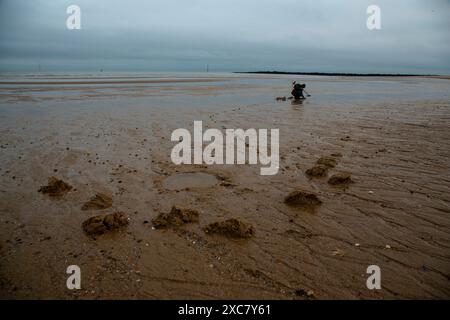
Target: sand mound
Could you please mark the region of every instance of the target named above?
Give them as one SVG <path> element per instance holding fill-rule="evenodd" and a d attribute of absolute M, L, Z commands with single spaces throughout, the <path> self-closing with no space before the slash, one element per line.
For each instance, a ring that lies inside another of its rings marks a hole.
<path fill-rule="evenodd" d="M 198 222 L 199 218 L 199 213 L 195 210 L 188 209 L 184 209 L 173 206 L 169 213 L 162 213 L 152 220 L 153 226 L 156 228 L 160 228 L 180 226 L 187 223 L 194 222 Z"/>
<path fill-rule="evenodd" d="M 112 198 L 106 194 L 98 193 L 97 194 L 84 204 L 83 205 L 81 209 L 84 210 L 97 210 L 104 209 L 108 208 L 112 206 Z"/>
<path fill-rule="evenodd" d="M 336 166 L 337 162 L 337 160 L 333 157 L 329 156 L 326 156 L 319 158 L 316 163 L 319 165 L 323 165 L 327 167 L 332 168 Z"/>
<path fill-rule="evenodd" d="M 112 214 L 95 216 L 90 218 L 83 222 L 82 227 L 86 234 L 91 235 L 100 235 L 106 232 L 118 229 L 125 226 L 129 223 L 127 216 L 121 212 L 117 212 Z"/>
<path fill-rule="evenodd" d="M 284 202 L 289 205 L 296 206 L 316 206 L 321 204 L 323 202 L 314 194 L 306 191 L 298 190 L 292 192 L 285 198 Z"/>
<path fill-rule="evenodd" d="M 207 233 L 211 233 L 218 234 L 233 238 L 251 238 L 254 234 L 254 229 L 252 225 L 243 222 L 237 219 L 232 218 L 227 220 L 210 224 L 203 229 Z"/>
<path fill-rule="evenodd" d="M 48 180 L 48 185 L 46 186 L 41 186 L 38 192 L 42 192 L 44 194 L 48 194 L 49 196 L 56 197 L 62 196 L 68 192 L 72 189 L 72 186 L 71 186 L 63 181 L 54 177 L 50 177 Z"/>
<path fill-rule="evenodd" d="M 337 173 L 329 178 L 328 183 L 332 185 L 347 184 L 353 182 L 351 178 L 351 174 L 349 173 Z"/>
<path fill-rule="evenodd" d="M 327 175 L 328 167 L 323 165 L 316 165 L 311 168 L 307 169 L 305 173 L 309 176 L 314 177 L 323 177 Z"/>

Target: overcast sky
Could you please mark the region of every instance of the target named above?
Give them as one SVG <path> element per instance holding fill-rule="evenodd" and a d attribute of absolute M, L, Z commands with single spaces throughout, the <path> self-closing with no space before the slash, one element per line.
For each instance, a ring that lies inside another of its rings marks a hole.
<path fill-rule="evenodd" d="M 275 70 L 294 71 L 349 72 L 429 73 L 450 74 L 450 0 L 315 0 L 311 1 L 293 0 L 56 0 L 0 0 L 0 71 L 37 71 L 40 64 L 43 71 L 153 71 L 204 71 L 207 63 L 212 71 Z M 366 28 L 366 10 L 369 4 L 380 5 L 382 29 L 371 31 Z M 81 30 L 67 30 L 66 25 L 66 9 L 71 3 L 81 7 Z"/>

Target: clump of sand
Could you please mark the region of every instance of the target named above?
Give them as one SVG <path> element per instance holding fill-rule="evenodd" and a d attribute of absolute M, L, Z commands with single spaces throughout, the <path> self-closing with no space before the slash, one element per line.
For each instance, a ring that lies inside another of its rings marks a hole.
<path fill-rule="evenodd" d="M 320 158 L 319 158 L 316 163 L 319 165 L 322 165 L 330 168 L 334 168 L 337 164 L 337 160 L 334 157 L 330 156 L 324 156 Z"/>
<path fill-rule="evenodd" d="M 99 210 L 108 208 L 112 206 L 112 198 L 108 195 L 101 193 L 97 193 L 97 194 L 84 204 L 83 205 L 81 209 L 84 210 Z"/>
<path fill-rule="evenodd" d="M 72 186 L 68 184 L 62 180 L 58 179 L 55 177 L 50 177 L 48 180 L 48 185 L 46 186 L 41 186 L 38 192 L 42 192 L 43 194 L 47 194 L 52 197 L 59 197 L 64 195 L 72 189 Z"/>
<path fill-rule="evenodd" d="M 179 208 L 174 205 L 169 213 L 162 213 L 152 220 L 153 226 L 156 228 L 160 228 L 173 227 L 180 226 L 184 224 L 194 222 L 198 222 L 199 218 L 199 214 L 196 210 Z"/>
<path fill-rule="evenodd" d="M 100 235 L 106 232 L 118 229 L 122 227 L 127 226 L 129 222 L 128 217 L 124 213 L 120 212 L 110 214 L 95 216 L 90 218 L 83 222 L 82 227 L 86 234 L 93 236 L 94 235 Z"/>
<path fill-rule="evenodd" d="M 285 199 L 284 202 L 289 205 L 294 206 L 316 206 L 321 204 L 322 202 L 316 195 L 307 191 L 299 190 L 291 192 Z"/>
<path fill-rule="evenodd" d="M 336 174 L 335 174 L 329 178 L 328 183 L 332 185 L 348 184 L 353 182 L 353 180 L 351 178 L 351 174 L 349 173 L 338 173 Z"/>
<path fill-rule="evenodd" d="M 234 238 L 251 238 L 254 234 L 254 227 L 250 224 L 246 223 L 234 218 L 232 218 L 227 220 L 210 224 L 204 228 L 205 233 L 215 234 L 219 234 L 227 237 Z"/>
<path fill-rule="evenodd" d="M 305 173 L 309 176 L 314 177 L 322 177 L 326 176 L 328 171 L 328 167 L 323 165 L 316 165 L 311 168 L 307 169 Z"/>

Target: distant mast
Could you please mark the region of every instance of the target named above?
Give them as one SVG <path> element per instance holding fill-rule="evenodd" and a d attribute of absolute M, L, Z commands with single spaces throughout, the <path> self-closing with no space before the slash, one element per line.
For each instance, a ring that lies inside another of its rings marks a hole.
<path fill-rule="evenodd" d="M 209 64 L 207 64 L 206 67 L 206 71 L 208 74 L 209 70 Z"/>

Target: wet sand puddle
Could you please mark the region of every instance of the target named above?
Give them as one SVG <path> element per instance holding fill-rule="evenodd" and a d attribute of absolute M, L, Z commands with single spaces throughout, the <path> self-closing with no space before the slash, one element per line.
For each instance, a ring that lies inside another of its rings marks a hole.
<path fill-rule="evenodd" d="M 182 190 L 188 188 L 206 188 L 214 186 L 218 184 L 219 180 L 213 175 L 207 173 L 199 172 L 192 172 L 188 173 L 182 173 L 176 174 L 165 179 L 163 183 L 164 188 L 171 190 Z"/>

